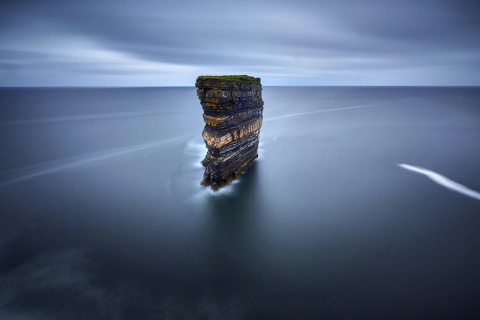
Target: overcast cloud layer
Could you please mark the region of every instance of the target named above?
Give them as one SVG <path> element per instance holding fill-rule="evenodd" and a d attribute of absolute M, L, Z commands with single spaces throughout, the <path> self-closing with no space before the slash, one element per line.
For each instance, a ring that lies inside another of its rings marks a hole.
<path fill-rule="evenodd" d="M 64 1 L 3 1 L 0 5 L 0 86 L 87 85 L 114 86 L 192 86 L 197 76 L 203 74 L 246 74 L 261 77 L 263 85 L 480 85 L 480 1 L 472 0 L 381 0 L 345 1 L 339 0 L 295 1 L 253 0 L 231 1 L 225 0 L 193 1 L 174 0 L 150 1 L 146 0 L 126 1 L 118 0 Z"/>

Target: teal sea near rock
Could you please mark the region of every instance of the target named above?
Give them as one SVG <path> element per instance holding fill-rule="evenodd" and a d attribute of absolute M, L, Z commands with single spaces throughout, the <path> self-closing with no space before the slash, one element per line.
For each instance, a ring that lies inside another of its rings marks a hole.
<path fill-rule="evenodd" d="M 480 287 L 480 202 L 476 196 L 480 190 L 480 88 L 358 87 L 263 87 L 264 112 L 257 159 L 234 182 L 216 192 L 200 184 L 205 170 L 201 163 L 207 152 L 201 133 L 205 126 L 195 87 L 182 88 L 0 89 L 0 304 L 0 319 L 454 319 L 478 319 Z"/>

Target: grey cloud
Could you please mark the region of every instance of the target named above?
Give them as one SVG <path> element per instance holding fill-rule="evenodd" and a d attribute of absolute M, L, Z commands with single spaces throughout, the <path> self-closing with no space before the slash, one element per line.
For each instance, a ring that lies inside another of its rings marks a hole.
<path fill-rule="evenodd" d="M 117 52 L 146 63 L 169 64 L 219 72 L 229 70 L 238 70 L 243 73 L 256 70 L 279 75 L 291 74 L 297 78 L 305 76 L 305 84 L 314 84 L 327 79 L 315 79 L 310 75 L 330 71 L 346 72 L 364 70 L 382 70 L 417 67 L 425 72 L 432 66 L 449 69 L 457 67 L 459 74 L 464 73 L 466 78 L 472 76 L 473 69 L 479 66 L 480 56 L 480 22 L 475 13 L 480 7 L 475 1 L 464 0 L 388 1 L 373 0 L 361 1 L 245 1 L 240 2 L 212 1 L 205 3 L 194 1 L 63 1 L 9 3 L 0 14 L 0 50 L 20 50 L 30 42 L 32 48 L 23 48 L 24 51 L 37 51 L 38 55 L 51 53 L 51 59 L 24 55 L 11 62 L 0 60 L 3 66 L 0 70 L 13 70 L 19 66 L 32 67 L 36 63 L 68 72 L 91 73 L 129 74 L 118 64 L 104 64 L 105 60 L 93 61 L 67 61 L 56 58 L 56 47 L 62 46 L 62 39 L 83 40 L 107 51 Z M 383 84 L 385 79 L 379 77 L 378 82 Z M 349 79 L 345 78 L 345 84 L 352 84 Z M 60 51 L 69 50 L 67 44 Z M 139 70 L 137 75 L 147 72 Z"/>

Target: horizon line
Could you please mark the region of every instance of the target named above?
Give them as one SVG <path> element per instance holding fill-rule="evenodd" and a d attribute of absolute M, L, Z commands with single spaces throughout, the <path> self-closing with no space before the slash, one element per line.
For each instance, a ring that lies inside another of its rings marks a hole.
<path fill-rule="evenodd" d="M 99 86 L 91 85 L 43 85 L 41 86 L 0 86 L 0 89 L 20 89 L 43 88 L 47 89 L 50 88 L 61 89 L 76 88 L 80 89 L 97 88 L 162 88 L 195 88 L 195 85 L 181 85 L 163 86 L 159 85 L 145 86 L 139 86 L 131 85 L 133 86 L 115 85 L 97 85 Z M 262 85 L 262 87 L 378 87 L 393 88 L 397 87 L 416 88 L 414 87 L 423 88 L 480 88 L 480 85 Z"/>

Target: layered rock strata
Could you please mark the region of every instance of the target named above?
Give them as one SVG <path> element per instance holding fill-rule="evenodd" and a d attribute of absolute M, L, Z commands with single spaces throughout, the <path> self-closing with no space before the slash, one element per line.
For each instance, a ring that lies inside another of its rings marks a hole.
<path fill-rule="evenodd" d="M 239 177 L 242 172 L 258 155 L 259 135 L 263 117 L 263 109 L 262 90 L 260 78 L 245 76 L 201 76 L 196 79 L 197 94 L 204 111 L 203 118 L 206 124 L 202 133 L 208 151 L 202 163 L 206 167 L 202 184 L 209 185 L 215 190 L 234 179 Z"/>

